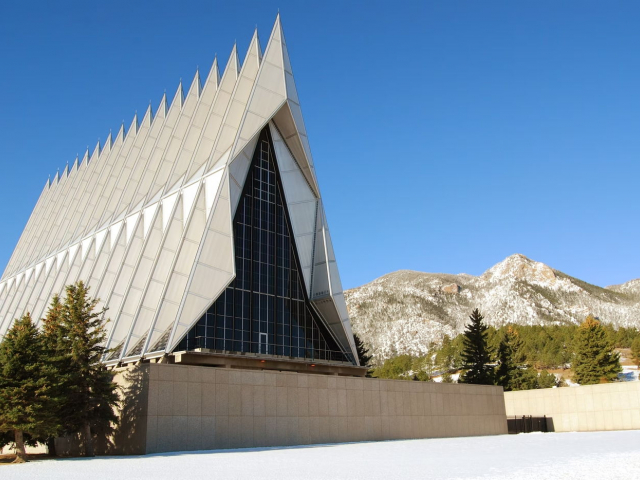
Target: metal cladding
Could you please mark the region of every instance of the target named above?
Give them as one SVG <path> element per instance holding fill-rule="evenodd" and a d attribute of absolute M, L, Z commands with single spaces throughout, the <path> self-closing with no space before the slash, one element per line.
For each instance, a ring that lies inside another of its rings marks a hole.
<path fill-rule="evenodd" d="M 29 311 L 36 320 L 44 317 L 53 294 L 64 295 L 64 286 L 82 280 L 90 287 L 91 294 L 101 299 L 99 307 L 108 307 L 107 348 L 118 351 L 112 362 L 125 362 L 169 354 L 236 276 L 232 223 L 258 137 L 263 129 L 269 128 L 274 144 L 307 296 L 341 347 L 357 358 L 344 297 L 281 25 L 278 15 L 263 56 L 256 31 L 241 66 L 235 45 L 221 77 L 216 59 L 203 85 L 197 72 L 185 96 L 181 83 L 169 105 L 165 94 L 154 116 L 150 106 L 141 119 L 135 117 L 126 132 L 124 126 L 112 137 L 47 182 L 0 281 L 0 338 L 17 318 Z"/>

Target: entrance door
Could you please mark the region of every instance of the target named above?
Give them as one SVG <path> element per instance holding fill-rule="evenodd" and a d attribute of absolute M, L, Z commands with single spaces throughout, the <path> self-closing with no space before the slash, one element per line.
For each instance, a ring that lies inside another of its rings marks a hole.
<path fill-rule="evenodd" d="M 263 354 L 267 354 L 267 342 L 268 336 L 267 338 L 267 333 L 260 333 L 259 336 L 259 353 Z"/>

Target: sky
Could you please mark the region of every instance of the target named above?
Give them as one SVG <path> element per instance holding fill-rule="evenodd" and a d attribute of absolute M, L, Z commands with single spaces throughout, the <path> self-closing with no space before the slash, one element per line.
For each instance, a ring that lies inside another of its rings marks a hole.
<path fill-rule="evenodd" d="M 142 115 L 150 101 L 155 109 L 165 91 L 171 99 L 181 78 L 188 87 L 198 67 L 204 77 L 217 54 L 224 65 L 235 40 L 243 58 L 256 26 L 264 47 L 279 9 L 344 287 L 352 288 L 399 269 L 478 275 L 511 254 L 520 253 L 587 282 L 606 287 L 640 277 L 640 190 L 637 183 L 640 176 L 640 3 L 631 1 L 435 1 L 224 1 L 117 1 L 3 2 L 0 6 L 0 140 L 0 271 L 4 268 L 47 179 L 124 124 L 128 127 L 136 111 Z"/>

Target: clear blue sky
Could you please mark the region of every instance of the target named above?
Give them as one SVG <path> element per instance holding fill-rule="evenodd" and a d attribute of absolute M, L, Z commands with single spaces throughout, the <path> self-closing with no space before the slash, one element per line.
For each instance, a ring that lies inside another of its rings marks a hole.
<path fill-rule="evenodd" d="M 150 99 L 156 107 L 165 89 L 172 96 L 181 77 L 190 83 L 197 65 L 206 74 L 216 53 L 225 61 L 236 38 L 243 56 L 256 24 L 264 47 L 279 7 L 345 288 L 357 286 L 396 269 L 478 274 L 512 253 L 521 253 L 602 287 L 640 277 L 640 3 L 608 1 L 442 1 L 390 2 L 208 1 L 6 2 L 0 8 L 0 216 L 3 220 L 0 241 L 0 270 L 7 262 L 46 179 L 123 122 L 128 126 L 135 111 L 143 112 Z"/>

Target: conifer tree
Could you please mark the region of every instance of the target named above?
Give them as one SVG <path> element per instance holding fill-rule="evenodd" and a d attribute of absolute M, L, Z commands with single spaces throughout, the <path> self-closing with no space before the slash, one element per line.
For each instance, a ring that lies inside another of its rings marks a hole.
<path fill-rule="evenodd" d="M 458 368 L 461 362 L 459 349 L 454 341 L 448 335 L 444 335 L 440 348 L 436 351 L 435 359 L 436 367 L 446 373 L 453 369 Z"/>
<path fill-rule="evenodd" d="M 634 362 L 637 366 L 640 366 L 640 336 L 636 336 L 633 340 L 631 344 L 631 356 Z"/>
<path fill-rule="evenodd" d="M 487 325 L 482 322 L 484 318 L 476 307 L 470 315 L 470 322 L 465 328 L 463 340 L 463 346 L 462 359 L 464 372 L 459 379 L 459 383 L 478 384 L 485 384 L 489 385 L 493 384 L 492 368 L 489 364 L 491 361 L 491 356 L 487 342 Z"/>
<path fill-rule="evenodd" d="M 532 389 L 537 387 L 537 375 L 536 371 L 526 366 L 526 357 L 523 350 L 523 343 L 517 331 L 511 326 L 508 326 L 503 335 L 498 348 L 497 360 L 499 364 L 496 368 L 495 375 L 495 383 L 503 387 L 505 391 Z"/>
<path fill-rule="evenodd" d="M 394 379 L 405 379 L 412 378 L 407 375 L 412 369 L 414 359 L 409 355 L 401 355 L 387 359 L 381 366 L 379 366 L 373 370 L 373 376 L 377 378 Z"/>
<path fill-rule="evenodd" d="M 16 462 L 26 462 L 25 441 L 25 434 L 29 434 L 33 437 L 44 437 L 57 433 L 59 426 L 55 413 L 55 404 L 59 400 L 55 398 L 55 375 L 46 359 L 42 336 L 32 321 L 30 315 L 26 314 L 22 319 L 16 320 L 0 344 L 0 431 L 13 431 L 17 455 Z"/>
<path fill-rule="evenodd" d="M 542 370 L 538 376 L 537 381 L 537 388 L 543 389 L 544 388 L 550 388 L 560 386 L 560 382 L 557 380 L 555 375 L 551 373 L 546 370 Z"/>
<path fill-rule="evenodd" d="M 441 382 L 444 383 L 454 383 L 454 380 L 452 375 L 448 371 L 443 373 L 441 378 L 442 378 Z"/>
<path fill-rule="evenodd" d="M 586 385 L 612 381 L 616 380 L 618 373 L 622 371 L 619 361 L 619 354 L 614 351 L 613 343 L 600 323 L 590 314 L 579 327 L 574 345 L 574 360 L 573 364 L 574 380 L 580 384 Z"/>
<path fill-rule="evenodd" d="M 113 408 L 118 402 L 117 388 L 113 380 L 113 374 L 105 368 L 101 361 L 106 351 L 103 345 L 106 335 L 103 320 L 105 310 L 95 311 L 98 300 L 89 298 L 87 289 L 81 281 L 74 285 L 67 286 L 64 304 L 54 297 L 45 324 L 45 330 L 56 353 L 54 357 L 58 366 L 65 391 L 66 402 L 59 412 L 65 432 L 81 432 L 84 436 L 85 456 L 94 456 L 92 433 L 109 433 L 117 420 Z"/>
<path fill-rule="evenodd" d="M 367 349 L 363 342 L 358 335 L 354 333 L 353 336 L 355 344 L 359 362 L 361 367 L 371 368 L 370 361 L 372 357 L 369 353 L 369 349 Z M 370 376 L 370 371 L 368 371 L 366 376 Z"/>
<path fill-rule="evenodd" d="M 55 386 L 57 390 L 56 394 L 57 398 L 65 399 L 69 391 L 68 387 L 71 382 L 71 371 L 72 365 L 69 359 L 68 343 L 65 335 L 63 306 L 58 295 L 54 295 L 46 315 L 42 320 L 42 331 L 44 346 L 50 367 L 55 371 L 57 382 Z M 58 432 L 45 439 L 50 455 L 56 456 L 55 437 L 76 434 L 78 429 L 65 420 L 65 412 L 68 408 L 65 401 L 56 403 L 54 413 L 59 420 L 60 427 Z"/>

